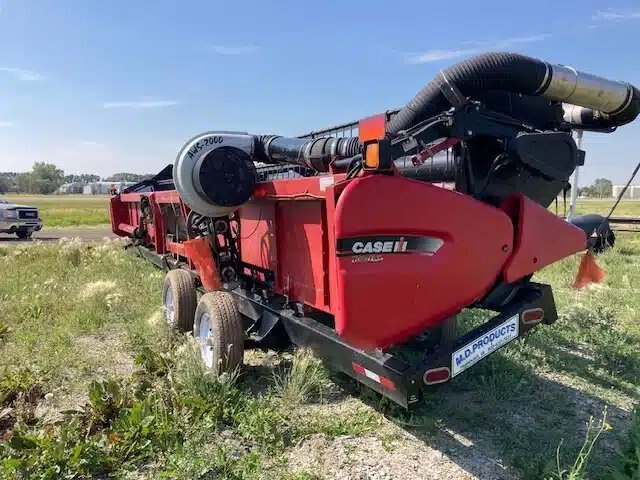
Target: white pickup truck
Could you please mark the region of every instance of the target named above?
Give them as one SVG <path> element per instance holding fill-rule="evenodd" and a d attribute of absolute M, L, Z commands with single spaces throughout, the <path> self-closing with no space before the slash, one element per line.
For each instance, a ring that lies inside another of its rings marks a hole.
<path fill-rule="evenodd" d="M 12 204 L 5 199 L 0 198 L 0 233 L 15 233 L 20 239 L 29 239 L 34 231 L 38 231 L 42 229 L 42 222 L 40 218 L 38 209 L 34 207 Z"/>

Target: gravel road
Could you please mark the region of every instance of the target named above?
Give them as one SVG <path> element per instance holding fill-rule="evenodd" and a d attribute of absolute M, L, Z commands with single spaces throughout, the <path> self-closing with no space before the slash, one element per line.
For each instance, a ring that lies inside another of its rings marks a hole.
<path fill-rule="evenodd" d="M 53 228 L 49 229 L 45 228 L 38 232 L 34 232 L 33 238 L 45 242 L 56 242 L 63 238 L 78 238 L 85 242 L 90 242 L 99 241 L 106 237 L 109 238 L 116 238 L 109 227 L 87 227 L 65 228 Z M 20 240 L 14 235 L 0 233 L 0 245 L 26 242 L 29 240 Z"/>

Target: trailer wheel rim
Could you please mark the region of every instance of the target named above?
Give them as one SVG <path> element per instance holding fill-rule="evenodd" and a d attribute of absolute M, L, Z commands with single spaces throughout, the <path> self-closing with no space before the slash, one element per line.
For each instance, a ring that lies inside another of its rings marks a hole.
<path fill-rule="evenodd" d="M 165 319 L 167 323 L 171 326 L 173 326 L 175 322 L 174 296 L 172 287 L 168 287 L 165 293 L 164 304 L 164 309 Z"/>
<path fill-rule="evenodd" d="M 203 313 L 200 318 L 199 331 L 200 349 L 202 358 L 207 368 L 213 368 L 213 348 L 209 339 L 213 336 L 211 319 L 208 313 Z"/>

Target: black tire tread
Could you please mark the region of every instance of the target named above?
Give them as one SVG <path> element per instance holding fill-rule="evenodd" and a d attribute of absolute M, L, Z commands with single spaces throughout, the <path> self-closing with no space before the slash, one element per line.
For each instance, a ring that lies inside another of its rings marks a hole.
<path fill-rule="evenodd" d="M 441 325 L 441 345 L 447 345 L 451 344 L 459 337 L 458 321 L 457 316 L 455 315 L 444 321 Z"/>
<path fill-rule="evenodd" d="M 185 270 L 175 269 L 168 272 L 165 278 L 162 297 L 164 303 L 164 294 L 170 286 L 173 290 L 174 304 L 174 314 L 175 326 L 184 331 L 192 331 L 197 301 L 195 279 L 193 275 Z"/>
<path fill-rule="evenodd" d="M 207 310 L 211 319 L 214 333 L 213 342 L 213 368 L 219 373 L 231 373 L 242 364 L 244 355 L 244 335 L 242 319 L 231 294 L 227 292 L 213 291 L 203 295 L 198 304 L 195 317 L 199 319 L 203 309 Z M 200 328 L 197 320 L 194 329 L 194 336 L 197 332 L 196 327 Z"/>

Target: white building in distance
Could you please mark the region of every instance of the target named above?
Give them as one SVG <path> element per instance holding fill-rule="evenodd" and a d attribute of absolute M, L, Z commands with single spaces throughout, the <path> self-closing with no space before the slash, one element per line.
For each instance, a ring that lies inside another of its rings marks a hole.
<path fill-rule="evenodd" d="M 630 185 L 625 192 L 622 198 L 625 199 L 640 199 L 640 185 Z M 624 185 L 614 185 L 612 189 L 612 198 L 618 198 L 618 197 L 624 188 Z"/>

